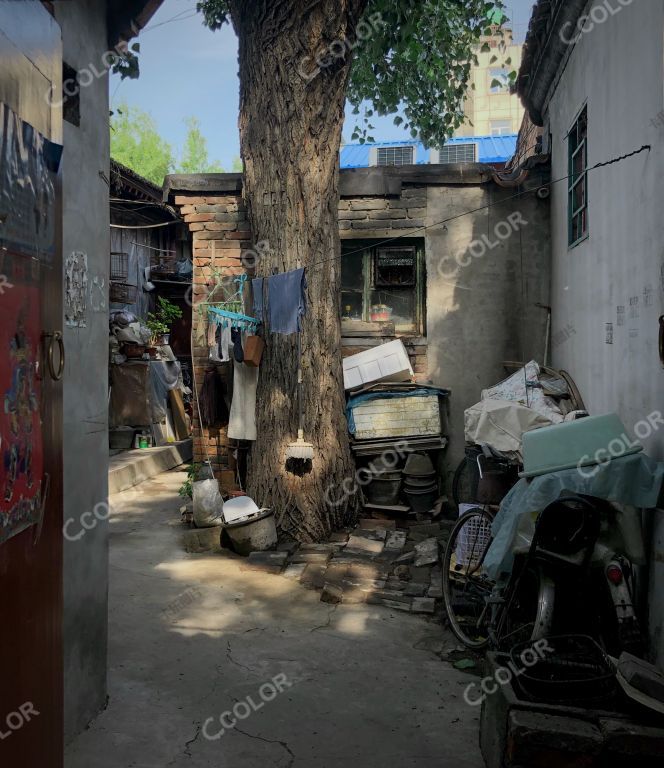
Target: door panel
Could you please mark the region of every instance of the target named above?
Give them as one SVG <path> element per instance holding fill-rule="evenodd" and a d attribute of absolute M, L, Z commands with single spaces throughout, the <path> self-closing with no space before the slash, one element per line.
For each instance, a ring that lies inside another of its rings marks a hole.
<path fill-rule="evenodd" d="M 0 544 L 0 761 L 0 765 L 15 768 L 61 768 L 63 748 L 62 619 L 62 385 L 49 377 L 42 362 L 39 373 L 43 379 L 32 388 L 40 392 L 43 474 L 33 482 L 42 482 L 42 494 L 48 486 L 42 526 L 33 525 Z M 0 100 L 23 120 L 56 144 L 62 141 L 61 110 L 48 95 L 52 85 L 56 94 L 61 92 L 62 60 L 60 29 L 39 0 L 0 0 Z M 55 220 L 54 251 L 45 259 L 17 249 L 5 250 L 0 257 L 0 273 L 16 275 L 17 290 L 21 290 L 21 279 L 35 286 L 42 332 L 51 332 L 62 328 L 61 190 L 58 176 L 55 180 Z M 11 350 L 0 349 L 0 367 L 13 364 L 22 353 L 21 333 L 17 331 Z M 0 392 L 0 407 L 15 412 L 20 422 L 21 410 L 12 405 L 17 386 L 10 397 Z M 22 470 L 27 464 L 24 447 L 17 452 Z M 2 461 L 11 434 L 2 434 Z M 26 218 L 39 215 L 39 210 L 24 210 Z M 17 375 L 18 390 L 27 379 Z M 7 493 L 6 473 L 2 496 Z M 31 400 L 22 389 L 24 402 Z"/>

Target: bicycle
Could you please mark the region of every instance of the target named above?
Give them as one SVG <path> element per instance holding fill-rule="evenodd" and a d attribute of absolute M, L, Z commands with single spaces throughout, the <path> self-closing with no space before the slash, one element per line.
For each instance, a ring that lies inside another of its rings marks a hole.
<path fill-rule="evenodd" d="M 538 516 L 528 549 L 516 555 L 510 576 L 505 585 L 496 584 L 487 576 L 484 563 L 492 541 L 493 510 L 479 507 L 473 508 L 460 517 L 451 532 L 442 562 L 443 597 L 451 630 L 465 646 L 477 650 L 490 646 L 503 651 L 519 643 L 535 642 L 556 633 L 580 632 L 598 637 L 607 649 L 626 650 L 639 649 L 641 640 L 638 622 L 634 614 L 629 562 L 602 543 L 601 520 L 616 511 L 602 500 L 581 496 L 563 497 L 548 505 Z"/>
<path fill-rule="evenodd" d="M 486 574 L 483 567 L 486 556 L 493 540 L 491 533 L 494 516 L 493 510 L 476 507 L 463 514 L 452 529 L 443 560 L 443 598 L 451 629 L 457 638 L 469 648 L 480 650 L 490 645 L 496 648 L 503 648 L 509 640 L 511 645 L 521 642 L 534 641 L 543 638 L 552 624 L 554 582 L 539 563 L 525 565 L 515 570 L 507 586 L 501 590 Z"/>

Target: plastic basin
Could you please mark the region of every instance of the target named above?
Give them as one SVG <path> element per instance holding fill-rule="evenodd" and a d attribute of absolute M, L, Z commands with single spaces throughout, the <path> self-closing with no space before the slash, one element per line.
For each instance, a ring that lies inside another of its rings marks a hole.
<path fill-rule="evenodd" d="M 603 464 L 614 459 L 643 451 L 643 446 L 627 434 L 627 430 L 616 413 L 588 417 L 526 432 L 523 436 L 524 471 L 520 473 L 520 477 L 528 478 L 573 468 Z"/>

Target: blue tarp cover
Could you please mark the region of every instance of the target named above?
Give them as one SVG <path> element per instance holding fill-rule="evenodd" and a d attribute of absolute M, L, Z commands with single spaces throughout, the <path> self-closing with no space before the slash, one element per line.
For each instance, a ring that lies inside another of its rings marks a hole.
<path fill-rule="evenodd" d="M 664 464 L 656 462 L 643 453 L 618 458 L 596 467 L 574 468 L 546 474 L 530 479 L 521 479 L 504 498 L 492 526 L 493 542 L 483 563 L 491 579 L 498 581 L 511 572 L 514 546 L 516 542 L 520 521 L 524 518 L 533 518 L 547 506 L 564 494 L 582 494 L 634 507 L 647 509 L 656 507 L 664 475 Z"/>

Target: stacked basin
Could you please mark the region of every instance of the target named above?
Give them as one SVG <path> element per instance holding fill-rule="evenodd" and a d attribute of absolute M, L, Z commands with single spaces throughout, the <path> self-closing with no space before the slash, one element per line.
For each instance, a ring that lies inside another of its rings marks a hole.
<path fill-rule="evenodd" d="M 438 487 L 434 465 L 426 454 L 414 453 L 409 456 L 403 471 L 404 481 L 404 493 L 413 512 L 428 512 L 434 505 L 438 497 Z"/>

